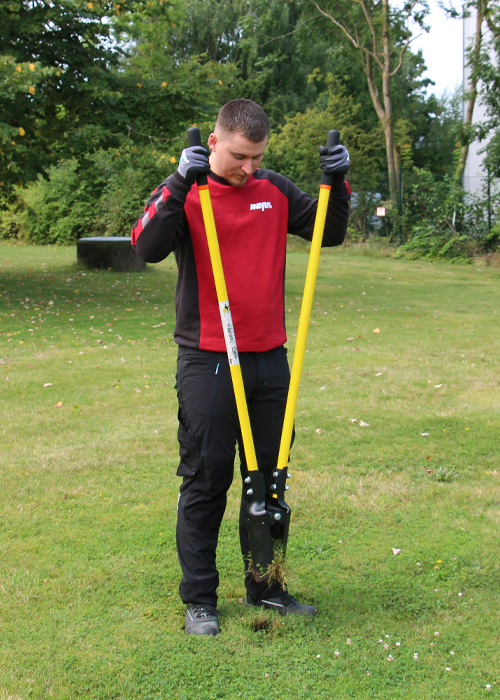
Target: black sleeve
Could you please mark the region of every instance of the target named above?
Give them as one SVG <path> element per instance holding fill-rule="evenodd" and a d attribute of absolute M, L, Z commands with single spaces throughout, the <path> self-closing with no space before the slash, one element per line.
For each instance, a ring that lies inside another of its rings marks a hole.
<path fill-rule="evenodd" d="M 151 263 L 159 262 L 168 256 L 176 247 L 178 241 L 185 233 L 187 225 L 184 209 L 186 198 L 191 188 L 190 184 L 176 172 L 159 185 L 148 200 L 144 213 L 137 221 L 132 230 L 132 245 L 139 257 L 145 261 Z"/>
<path fill-rule="evenodd" d="M 346 236 L 349 211 L 350 194 L 346 184 L 343 179 L 334 181 L 331 188 L 323 237 L 322 246 L 330 247 L 342 244 Z M 313 233 L 318 200 L 311 197 L 294 186 L 294 191 L 289 198 L 290 205 L 288 231 L 305 239 L 311 241 Z"/>
<path fill-rule="evenodd" d="M 288 200 L 288 220 L 287 227 L 288 233 L 299 236 L 311 242 L 314 229 L 318 201 L 298 188 L 293 182 L 284 176 L 273 171 L 265 169 L 258 169 L 253 176 L 259 179 L 267 179 L 283 193 Z M 322 246 L 336 246 L 342 244 L 346 236 L 349 213 L 350 192 L 342 175 L 336 175 L 333 179 L 329 200 L 322 243 Z"/>

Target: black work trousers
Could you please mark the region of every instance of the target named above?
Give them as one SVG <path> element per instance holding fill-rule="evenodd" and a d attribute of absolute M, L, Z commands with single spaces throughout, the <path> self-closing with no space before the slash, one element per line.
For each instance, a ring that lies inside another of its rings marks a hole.
<path fill-rule="evenodd" d="M 227 354 L 206 351 L 180 346 L 178 352 L 177 379 L 180 461 L 177 474 L 183 478 L 179 496 L 177 518 L 177 550 L 183 574 L 179 589 L 182 600 L 187 604 L 199 603 L 216 606 L 219 577 L 216 565 L 216 551 L 220 526 L 226 507 L 226 496 L 233 479 L 235 453 L 238 444 L 242 475 L 246 475 L 247 470 Z M 285 347 L 279 347 L 263 353 L 240 353 L 240 361 L 258 465 L 268 486 L 272 472 L 276 468 L 290 377 Z M 245 565 L 245 585 L 250 596 L 257 598 L 282 592 L 278 583 L 268 588 L 267 582 L 256 582 Z M 248 503 L 247 491 L 242 488 L 239 528 L 241 551 L 245 560 L 250 550 L 245 518 L 245 508 Z"/>

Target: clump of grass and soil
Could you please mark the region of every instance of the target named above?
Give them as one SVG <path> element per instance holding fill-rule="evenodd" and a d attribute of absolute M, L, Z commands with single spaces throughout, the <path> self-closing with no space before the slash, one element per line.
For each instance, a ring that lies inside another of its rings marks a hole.
<path fill-rule="evenodd" d="M 284 553 L 282 544 L 278 543 L 274 543 L 274 558 L 265 571 L 260 571 L 254 565 L 250 555 L 247 560 L 247 566 L 254 580 L 258 582 L 267 581 L 270 586 L 278 582 L 282 587 L 286 588 L 290 579 L 290 572 L 286 562 L 286 557 Z"/>
<path fill-rule="evenodd" d="M 500 324 L 499 269 L 479 264 L 460 266 L 358 255 L 353 251 L 323 251 L 298 404 L 287 500 L 293 510 L 286 563 L 294 575 L 290 593 L 320 609 L 317 618 L 284 618 L 244 606 L 243 567 L 238 544 L 239 478 L 231 489 L 219 541 L 221 635 L 208 639 L 185 637 L 184 610 L 176 592 L 180 575 L 175 548 L 175 523 L 178 488 L 177 466 L 174 323 L 175 262 L 171 259 L 137 274 L 77 269 L 75 248 L 46 248 L 0 244 L 0 485 L 2 492 L 0 527 L 1 564 L 0 575 L 0 698 L 234 699 L 293 698 L 474 699 L 499 697 L 500 571 L 497 551 L 500 516 Z M 288 255 L 286 303 L 290 358 L 293 352 L 308 251 L 297 248 Z"/>

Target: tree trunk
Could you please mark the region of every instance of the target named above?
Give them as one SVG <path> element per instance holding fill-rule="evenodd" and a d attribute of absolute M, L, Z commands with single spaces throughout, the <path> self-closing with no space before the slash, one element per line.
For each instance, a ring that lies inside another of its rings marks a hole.
<path fill-rule="evenodd" d="M 381 5 L 375 3 L 377 10 L 382 7 L 382 47 L 379 49 L 376 26 L 371 16 L 365 0 L 355 0 L 363 9 L 364 19 L 372 37 L 371 46 L 360 41 L 357 27 L 353 33 L 347 28 L 345 24 L 321 8 L 315 0 L 311 0 L 320 13 L 341 29 L 351 42 L 361 53 L 363 64 L 372 102 L 379 120 L 384 131 L 388 169 L 390 193 L 392 201 L 395 202 L 398 195 L 399 164 L 395 152 L 396 146 L 394 142 L 393 113 L 391 89 L 391 77 L 401 68 L 403 55 L 409 44 L 409 38 L 401 49 L 398 64 L 392 72 L 391 68 L 390 23 L 390 11 L 389 0 L 382 0 Z M 378 68 L 382 74 L 382 87 L 383 95 L 381 100 L 374 73 Z M 407 18 L 412 16 L 413 6 L 421 3 L 408 3 Z M 488 0 L 477 0 L 484 3 Z"/>
<path fill-rule="evenodd" d="M 398 189 L 398 174 L 394 154 L 393 114 L 391 92 L 391 74 L 389 24 L 389 5 L 388 0 L 383 1 L 383 31 L 382 35 L 383 49 L 383 67 L 382 74 L 383 104 L 380 97 L 373 73 L 373 64 L 371 54 L 366 55 L 365 71 L 372 103 L 383 128 L 385 139 L 391 200 L 395 201 Z"/>
<path fill-rule="evenodd" d="M 384 61 L 383 76 L 382 75 L 385 119 L 384 130 L 385 130 L 386 146 L 390 191 L 392 200 L 395 201 L 398 189 L 398 176 L 395 163 L 394 152 L 393 115 L 391 92 L 391 55 L 389 35 L 389 4 L 388 0 L 383 0 L 383 26 L 382 37 Z"/>
<path fill-rule="evenodd" d="M 466 127 L 472 125 L 473 114 L 478 92 L 477 87 L 479 76 L 478 66 L 482 43 L 482 35 L 481 28 L 486 12 L 486 0 L 478 0 L 477 5 L 476 24 L 476 28 L 472 50 L 468 63 L 471 69 L 468 90 L 468 97 L 466 105 L 465 117 L 463 122 Z M 468 139 L 462 146 L 456 172 L 456 183 L 463 186 L 463 178 L 469 150 L 469 143 Z"/>

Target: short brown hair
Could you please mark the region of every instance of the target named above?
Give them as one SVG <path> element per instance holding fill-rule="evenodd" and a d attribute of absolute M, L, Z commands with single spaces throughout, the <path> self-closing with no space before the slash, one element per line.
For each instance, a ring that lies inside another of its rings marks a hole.
<path fill-rule="evenodd" d="M 227 103 L 220 109 L 217 120 L 216 125 L 231 133 L 237 133 L 241 135 L 254 143 L 258 143 L 266 139 L 269 134 L 270 128 L 269 120 L 266 114 L 260 105 L 250 99 L 238 98 Z"/>

